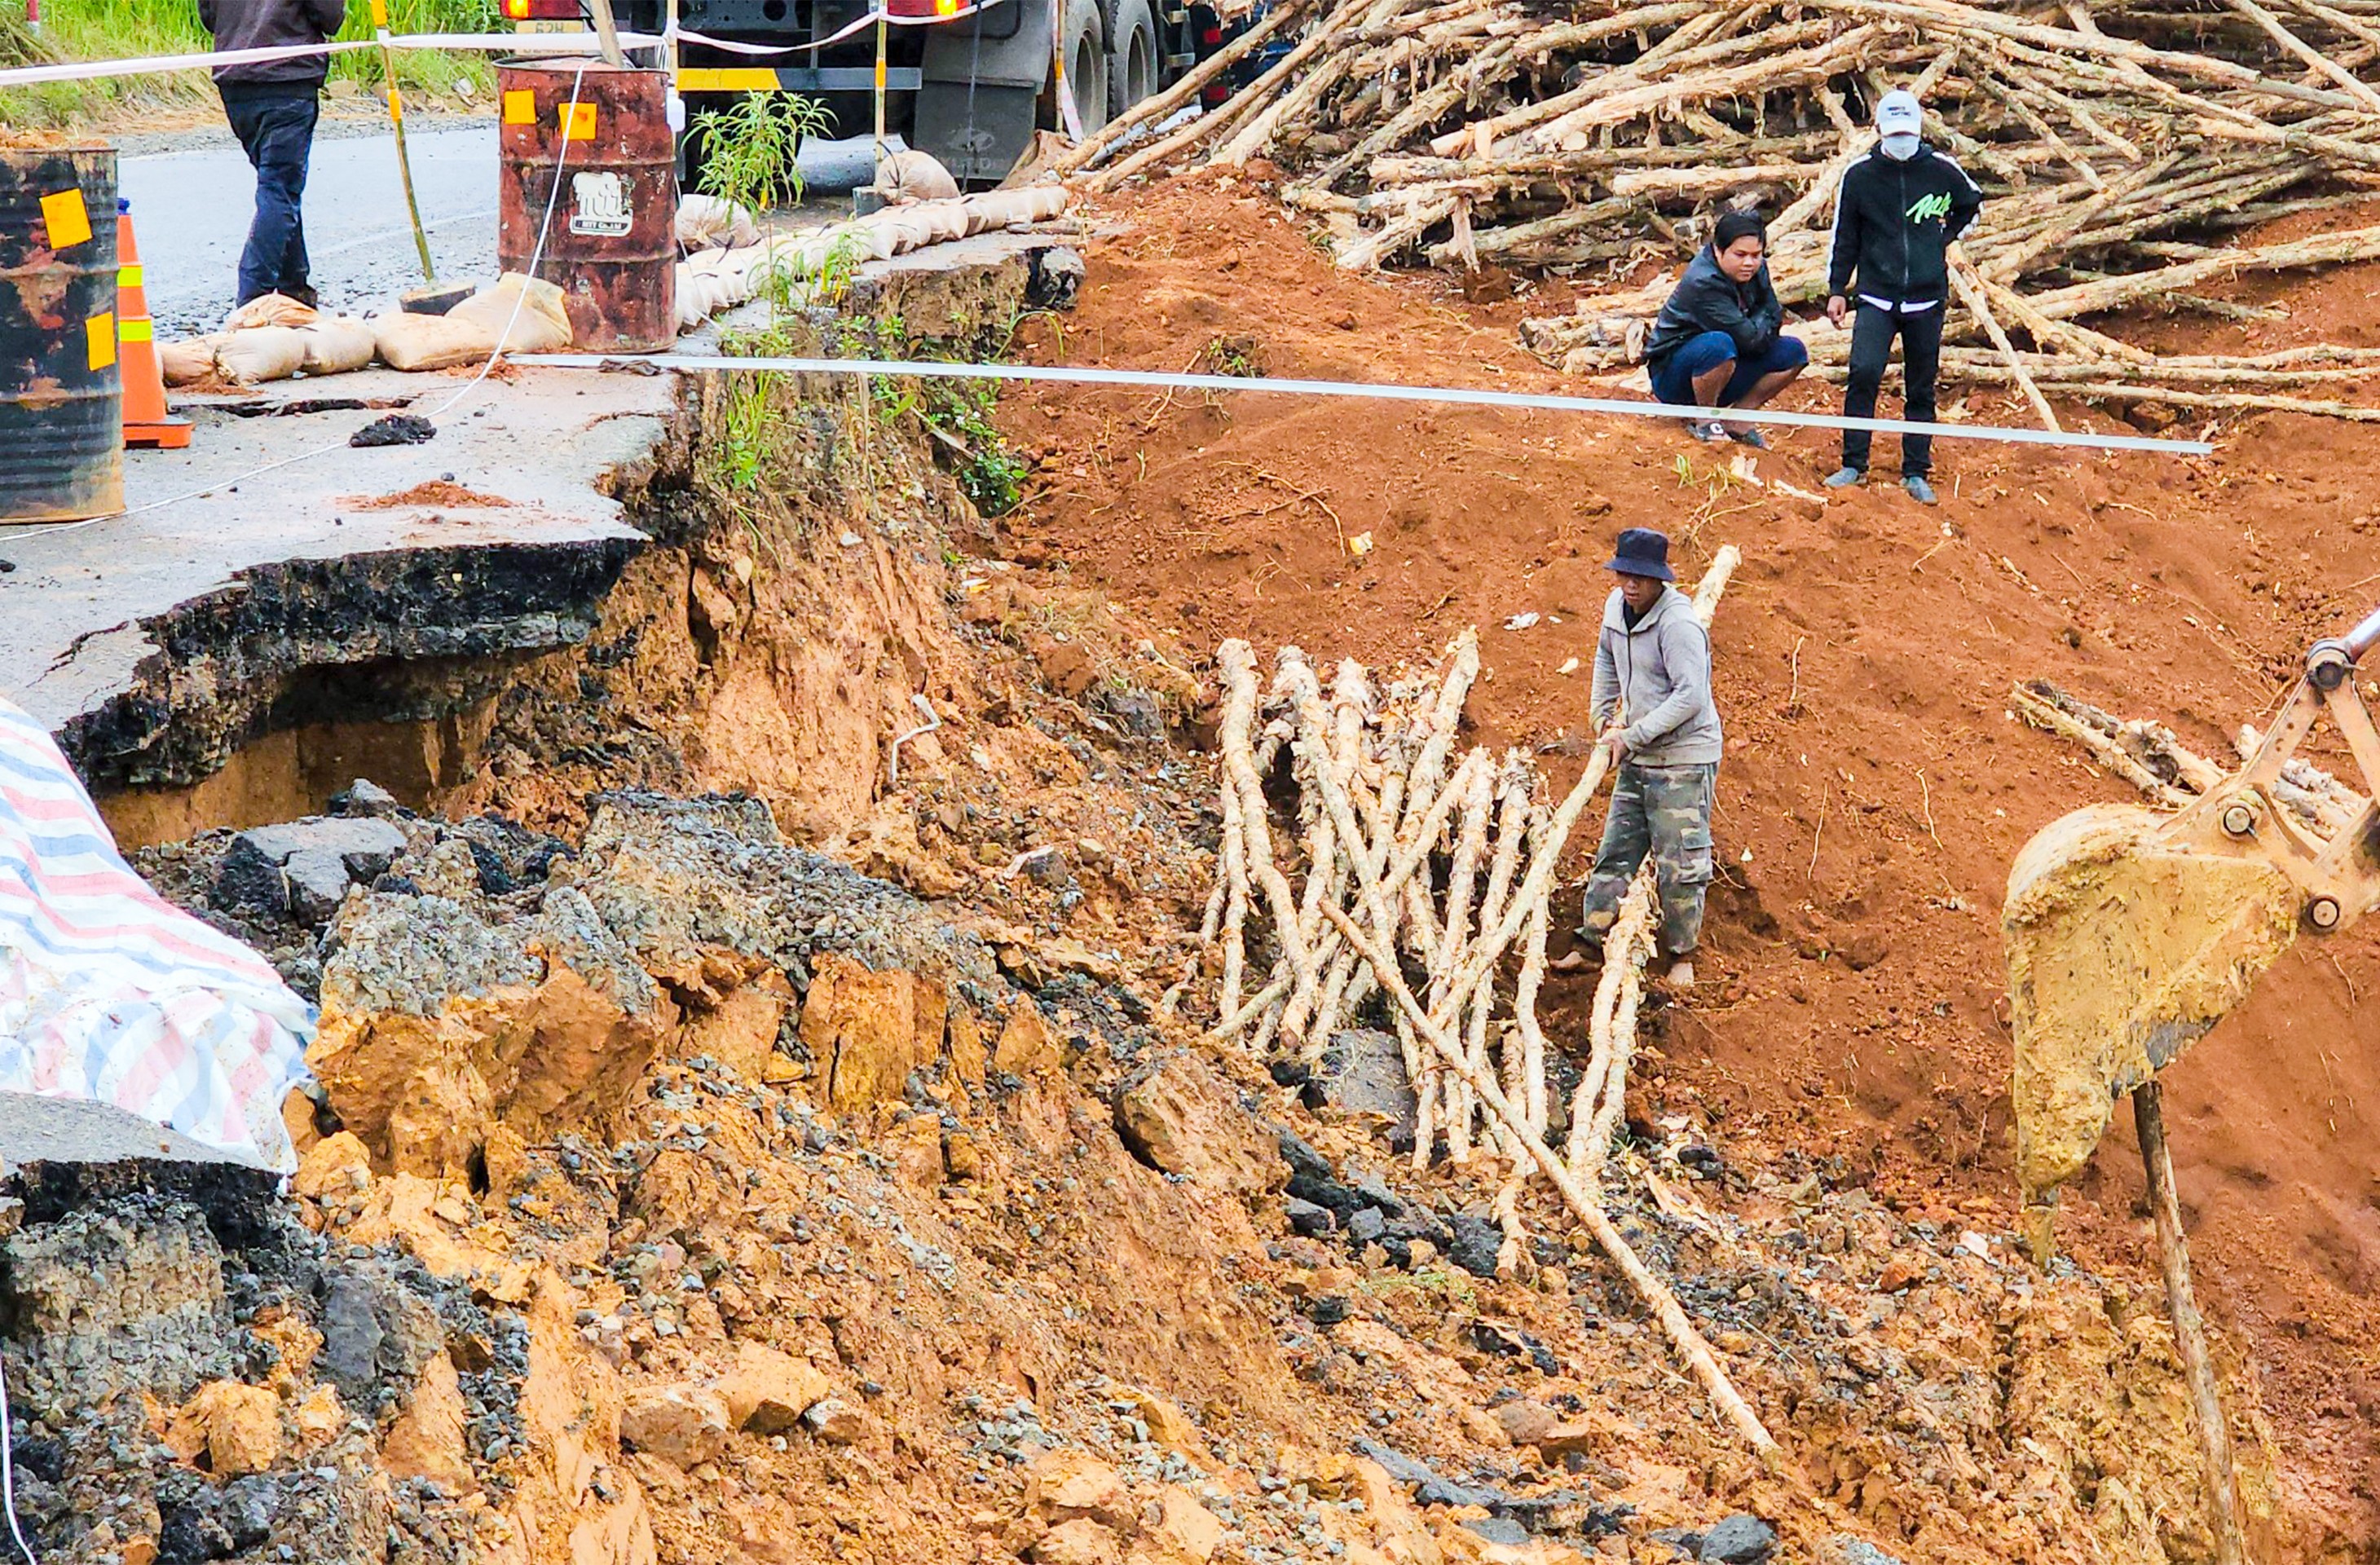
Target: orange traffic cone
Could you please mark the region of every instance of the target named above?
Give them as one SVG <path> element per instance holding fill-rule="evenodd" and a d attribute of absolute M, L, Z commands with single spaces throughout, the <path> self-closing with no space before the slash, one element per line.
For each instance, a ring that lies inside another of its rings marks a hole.
<path fill-rule="evenodd" d="M 193 435 L 190 420 L 169 415 L 152 321 L 145 296 L 145 282 L 127 202 L 118 200 L 118 300 L 116 312 L 123 404 L 124 444 L 177 450 L 189 445 Z"/>

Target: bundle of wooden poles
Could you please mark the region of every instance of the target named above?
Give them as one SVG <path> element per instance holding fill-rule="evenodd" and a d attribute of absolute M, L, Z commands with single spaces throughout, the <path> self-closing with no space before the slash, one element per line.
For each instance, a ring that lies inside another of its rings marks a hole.
<path fill-rule="evenodd" d="M 1275 164 L 1287 169 L 1286 199 L 1334 225 L 1341 264 L 1368 268 L 1410 253 L 1439 264 L 1584 268 L 1614 285 L 1658 264 L 1653 282 L 1590 293 L 1569 313 L 1526 322 L 1527 346 L 1572 373 L 1632 365 L 1677 272 L 1725 207 L 1754 205 L 1771 216 L 1771 276 L 1789 309 L 1823 300 L 1834 195 L 1846 167 L 1871 146 L 1874 104 L 1890 87 L 1910 86 L 1927 103 L 1930 136 L 1985 188 L 1984 216 L 1963 243 L 1945 377 L 2019 389 L 2054 423 L 2043 394 L 2188 408 L 2284 407 L 2376 419 L 2380 413 L 2287 393 L 2352 384 L 2380 370 L 2380 351 L 2342 348 L 2164 359 L 2082 322 L 2126 309 L 2192 310 L 2231 320 L 2277 319 L 2282 311 L 2196 291 L 2236 276 L 2380 258 L 2380 224 L 2233 249 L 2237 231 L 2370 200 L 2380 169 L 2380 0 L 2055 0 L 2022 6 L 1937 0 L 1285 0 L 1187 84 L 1114 121 L 1062 164 L 1096 189 L 1160 165 Z M 1295 46 L 1220 107 L 1183 122 L 1166 119 L 1208 80 L 1284 40 Z M 1821 373 L 1840 373 L 1848 334 L 1805 331 Z"/>
<path fill-rule="evenodd" d="M 1221 839 L 1202 936 L 1213 978 L 1214 1036 L 1315 1060 L 1334 1032 L 1378 1008 L 1397 1034 L 1420 1107 L 1413 1157 L 1424 1168 L 1441 1148 L 1451 1164 L 1483 1167 L 1501 1182 L 1494 1205 L 1513 1251 L 1521 1239 L 1518 1194 L 1532 1171 L 1544 1176 L 1635 1288 L 1723 1413 L 1764 1456 L 1776 1448 L 1672 1293 L 1641 1261 L 1603 1209 L 1597 1186 L 1620 1118 L 1652 934 L 1654 891 L 1649 867 L 1627 893 L 1610 937 L 1566 1135 L 1557 1142 L 1548 1088 L 1549 1040 L 1536 1013 L 1560 868 L 1572 833 L 1609 770 L 1609 752 L 1597 745 L 1582 777 L 1556 805 L 1528 752 L 1455 751 L 1464 704 L 1481 670 L 1475 636 L 1465 631 L 1434 671 L 1379 681 L 1353 659 L 1336 665 L 1328 694 L 1305 651 L 1281 648 L 1268 683 L 1248 643 L 1227 640 L 1217 654 L 1224 701 L 1218 739 Z M 1694 610 L 1706 626 L 1739 558 L 1730 546 L 1720 550 L 1694 594 Z"/>

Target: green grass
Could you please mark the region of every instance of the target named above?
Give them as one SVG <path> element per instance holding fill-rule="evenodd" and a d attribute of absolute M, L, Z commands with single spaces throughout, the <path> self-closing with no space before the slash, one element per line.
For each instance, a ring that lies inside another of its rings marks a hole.
<path fill-rule="evenodd" d="M 43 0 L 43 32 L 37 40 L 25 30 L 18 0 L 0 0 L 0 67 L 39 62 L 116 59 L 206 51 L 212 42 L 199 22 L 196 0 Z M 212 83 L 203 70 L 164 75 L 53 84 L 0 92 L 0 125 L 37 127 L 83 127 L 120 120 L 148 109 L 197 106 L 212 101 Z M 493 73 L 487 55 L 407 51 L 396 55 L 400 83 L 409 94 L 449 94 L 458 81 L 469 83 L 482 103 L 488 102 Z M 494 0 L 388 0 L 392 31 L 470 33 L 509 30 L 499 19 Z M 383 69 L 376 51 L 362 51 L 333 57 L 332 79 L 357 82 L 377 91 Z M 373 33 L 369 0 L 350 0 L 343 39 L 369 39 Z"/>

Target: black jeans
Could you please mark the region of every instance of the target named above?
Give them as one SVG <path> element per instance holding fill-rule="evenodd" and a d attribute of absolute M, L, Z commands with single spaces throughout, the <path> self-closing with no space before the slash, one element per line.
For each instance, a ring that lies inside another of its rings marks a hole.
<path fill-rule="evenodd" d="M 1938 301 L 1917 313 L 1888 311 L 1862 301 L 1857 305 L 1850 353 L 1844 410 L 1846 418 L 1874 419 L 1877 397 L 1896 334 L 1901 342 L 1904 374 L 1904 419 L 1914 422 L 1935 422 L 1940 344 L 1946 305 Z M 1931 436 L 1910 434 L 1902 436 L 1900 467 L 1903 477 L 1924 476 L 1930 471 Z M 1847 429 L 1843 437 L 1843 465 L 1864 472 L 1870 463 L 1871 431 Z"/>
<path fill-rule="evenodd" d="M 307 180 L 311 141 L 319 113 L 319 90 L 311 85 L 282 87 L 232 88 L 222 91 L 226 116 L 256 172 L 255 212 L 238 267 L 238 304 L 275 292 L 304 297 L 310 271 L 302 227 L 302 199 Z"/>

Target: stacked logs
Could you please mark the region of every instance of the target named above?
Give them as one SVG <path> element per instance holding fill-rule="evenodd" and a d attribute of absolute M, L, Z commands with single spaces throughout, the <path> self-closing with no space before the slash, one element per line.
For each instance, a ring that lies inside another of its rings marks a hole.
<path fill-rule="evenodd" d="M 1548 1082 L 1550 1045 L 1536 1015 L 1557 875 L 1570 835 L 1609 770 L 1609 752 L 1597 745 L 1581 779 L 1555 807 L 1524 752 L 1452 754 L 1464 703 L 1480 670 L 1475 636 L 1465 631 L 1434 673 L 1378 683 L 1352 659 L 1337 665 L 1328 698 L 1305 652 L 1282 648 L 1268 685 L 1246 641 L 1227 640 L 1217 653 L 1225 696 L 1219 734 L 1222 839 L 1201 942 L 1216 955 L 1215 1035 L 1309 1057 L 1377 996 L 1396 1029 L 1421 1106 L 1414 1156 L 1425 1167 L 1441 1145 L 1451 1164 L 1479 1164 L 1486 1151 L 1506 1166 L 1494 1207 L 1516 1252 L 1521 1180 L 1540 1173 L 1638 1292 L 1719 1411 L 1756 1451 L 1773 1460 L 1777 1446 L 1669 1288 L 1645 1264 L 1603 1208 L 1597 1183 L 1620 1115 L 1650 936 L 1653 888 L 1649 867 L 1629 891 L 1609 940 L 1586 1062 L 1571 1110 L 1567 1152 L 1555 1148 Z M 1722 548 L 1694 595 L 1695 613 L 1706 626 L 1740 556 Z M 1266 782 L 1285 765 L 1295 803 L 1277 811 Z M 1251 954 L 1270 948 L 1268 982 L 1250 996 Z"/>
<path fill-rule="evenodd" d="M 1414 1164 L 1427 1168 L 1442 1146 L 1451 1162 L 1464 1164 L 1483 1146 L 1517 1164 L 1516 1133 L 1545 1137 L 1552 1127 L 1548 1041 L 1538 1015 L 1558 866 L 1591 787 L 1585 781 L 1557 810 L 1527 751 L 1455 750 L 1466 700 L 1481 671 L 1475 634 L 1466 630 L 1449 646 L 1439 669 L 1379 682 L 1352 658 L 1337 664 L 1327 698 L 1318 671 L 1300 648 L 1282 647 L 1268 684 L 1247 642 L 1229 639 L 1217 652 L 1224 696 L 1219 733 L 1221 842 L 1200 941 L 1213 956 L 1215 1037 L 1245 1039 L 1256 1051 L 1317 1057 L 1331 1036 L 1379 1007 L 1397 1033 L 1420 1106 Z M 1645 964 L 1651 954 L 1653 885 L 1649 865 L 1630 891 L 1608 942 L 1580 1085 L 1569 1108 L 1568 1162 L 1591 1179 L 1619 1120 Z M 1476 1094 L 1428 1053 L 1424 1036 L 1431 1024 L 1457 1029 L 1466 1062 L 1494 1074 L 1524 1116 L 1513 1127 L 1495 1125 Z M 1335 926 L 1334 909 L 1401 957 L 1427 1013 L 1422 1025 L 1386 1001 L 1384 977 Z M 1723 548 L 1694 596 L 1696 613 L 1707 626 L 1739 555 Z M 1278 817 L 1268 781 L 1284 769 L 1295 807 Z M 1254 983 L 1257 952 L 1267 977 Z"/>
<path fill-rule="evenodd" d="M 1912 86 L 1928 103 L 1934 138 L 1985 186 L 1988 201 L 1956 274 L 1962 316 L 1945 360 L 1948 377 L 2022 390 L 2047 419 L 2046 394 L 2217 409 L 2270 406 L 2380 418 L 2336 400 L 2281 394 L 2362 381 L 2380 362 L 2350 349 L 2165 360 L 2081 322 L 2139 307 L 2255 321 L 2281 313 L 2192 291 L 2232 276 L 2380 259 L 2380 224 L 2235 249 L 2224 237 L 2278 218 L 2364 202 L 2380 176 L 2380 0 L 2105 0 L 2024 10 L 1945 0 L 1587 0 L 1559 11 L 1524 0 L 1286 0 L 1233 46 L 1252 53 L 1284 36 L 1296 46 L 1220 108 L 1134 142 L 1197 90 L 1160 98 L 1095 136 L 1065 164 L 1100 189 L 1148 168 L 1195 158 L 1230 167 L 1265 157 L 1293 168 L 1286 199 L 1332 223 L 1342 265 L 1368 268 L 1410 253 L 1439 264 L 1585 268 L 1615 281 L 1658 262 L 1656 282 L 1601 292 L 1524 328 L 1529 347 L 1572 373 L 1614 370 L 1640 359 L 1645 333 L 1682 261 L 1719 208 L 1752 203 L 1773 214 L 1771 275 L 1789 308 L 1823 298 L 1833 194 L 1846 167 L 1870 145 L 1873 103 L 1890 86 Z M 1845 335 L 1818 331 L 1812 343 L 1821 371 L 1841 370 Z"/>

